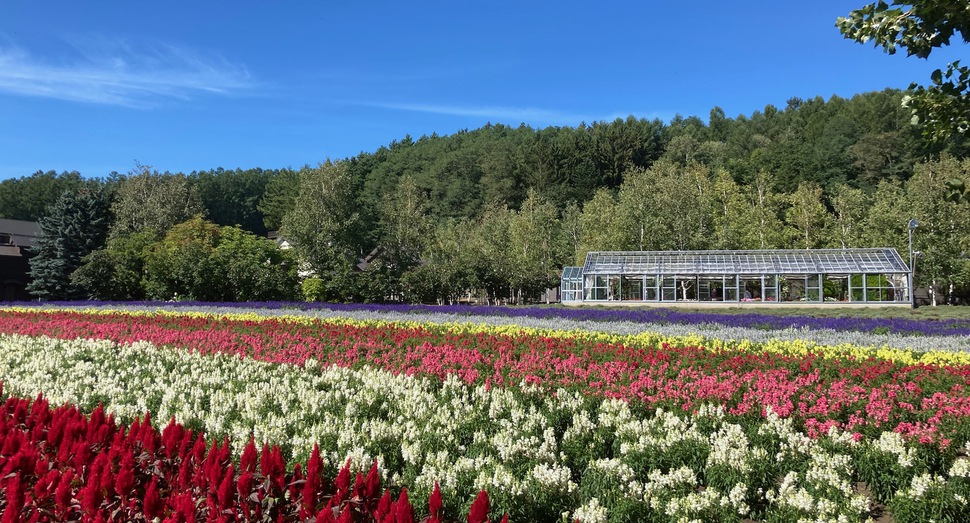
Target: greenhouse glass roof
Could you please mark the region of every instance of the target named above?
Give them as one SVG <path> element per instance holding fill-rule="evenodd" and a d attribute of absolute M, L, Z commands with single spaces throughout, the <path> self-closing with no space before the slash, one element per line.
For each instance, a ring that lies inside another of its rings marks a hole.
<path fill-rule="evenodd" d="M 566 279 L 575 278 L 581 278 L 583 275 L 583 267 L 571 267 L 564 267 L 563 271 L 562 278 Z"/>
<path fill-rule="evenodd" d="M 771 250 L 705 251 L 637 251 L 615 252 L 588 252 L 583 270 L 583 274 L 689 274 L 693 275 L 714 274 L 782 274 L 909 273 L 909 268 L 894 248 L 868 248 L 863 249 Z"/>

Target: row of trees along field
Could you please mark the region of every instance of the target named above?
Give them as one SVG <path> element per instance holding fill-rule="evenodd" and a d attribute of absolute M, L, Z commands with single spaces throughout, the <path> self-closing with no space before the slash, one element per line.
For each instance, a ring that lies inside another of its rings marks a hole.
<path fill-rule="evenodd" d="M 731 119 L 716 107 L 707 119 L 678 117 L 669 123 L 635 118 L 541 129 L 492 125 L 447 136 L 406 137 L 370 153 L 299 169 L 210 170 L 182 174 L 160 173 L 140 164 L 128 174 L 87 180 L 78 173 L 41 172 L 0 183 L 0 216 L 40 221 L 45 237 L 33 262 L 32 294 L 40 298 L 252 300 L 277 299 L 452 301 L 470 293 L 489 300 L 526 301 L 557 283 L 561 266 L 580 262 L 588 250 L 736 249 L 889 246 L 907 252 L 907 220 L 916 217 L 917 283 L 956 297 L 970 282 L 970 202 L 947 200 L 949 179 L 970 179 L 969 142 L 959 132 L 944 140 L 925 140 L 901 102 L 905 92 L 889 90 L 842 98 L 800 100 Z M 281 252 L 264 235 L 278 230 L 295 249 Z"/>

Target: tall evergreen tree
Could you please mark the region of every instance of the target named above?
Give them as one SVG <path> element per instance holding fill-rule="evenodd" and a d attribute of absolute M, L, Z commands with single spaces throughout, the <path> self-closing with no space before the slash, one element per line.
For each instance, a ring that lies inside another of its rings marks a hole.
<path fill-rule="evenodd" d="M 100 186 L 93 185 L 74 191 L 66 190 L 48 210 L 48 214 L 39 221 L 41 232 L 36 256 L 30 260 L 30 272 L 32 280 L 27 289 L 32 295 L 44 300 L 59 300 L 76 299 L 82 297 L 82 291 L 71 282 L 71 275 L 82 263 L 82 258 L 104 245 L 110 224 L 110 205 L 109 200 Z"/>

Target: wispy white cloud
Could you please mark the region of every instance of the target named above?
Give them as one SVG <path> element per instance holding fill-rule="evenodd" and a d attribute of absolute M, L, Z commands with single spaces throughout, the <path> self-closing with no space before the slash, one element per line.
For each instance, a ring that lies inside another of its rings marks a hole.
<path fill-rule="evenodd" d="M 625 118 L 631 114 L 639 117 L 653 118 L 661 116 L 652 113 L 648 115 L 640 113 L 614 113 L 607 115 L 591 115 L 529 107 L 487 106 L 468 106 L 410 103 L 379 103 L 365 102 L 360 105 L 396 110 L 429 113 L 453 116 L 485 118 L 495 122 L 502 122 L 514 125 L 522 122 L 534 125 L 567 125 L 574 126 L 581 122 L 592 123 L 596 121 L 611 121 L 617 118 Z"/>
<path fill-rule="evenodd" d="M 536 122 L 546 124 L 558 124 L 575 123 L 580 121 L 584 118 L 578 115 L 562 112 L 536 108 L 522 108 L 499 106 L 463 106 L 432 104 L 398 103 L 365 103 L 361 105 L 396 110 L 437 114 L 453 116 L 486 118 L 496 121 L 503 121 L 512 123 L 527 122 L 525 123 Z"/>
<path fill-rule="evenodd" d="M 219 56 L 204 56 L 183 47 L 161 44 L 134 46 L 122 41 L 90 40 L 71 42 L 69 57 L 57 60 L 40 58 L 19 47 L 0 42 L 0 91 L 20 95 L 91 103 L 138 107 L 152 107 L 167 99 L 189 99 L 200 94 L 230 95 L 250 90 L 256 85 L 245 68 L 232 64 Z"/>

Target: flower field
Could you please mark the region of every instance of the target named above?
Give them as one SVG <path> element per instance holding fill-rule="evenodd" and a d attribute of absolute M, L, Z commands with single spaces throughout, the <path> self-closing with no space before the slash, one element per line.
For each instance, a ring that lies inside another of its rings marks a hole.
<path fill-rule="evenodd" d="M 954 346 L 938 351 L 902 343 L 831 343 L 781 337 L 720 339 L 709 327 L 670 332 L 562 328 L 563 322 L 491 321 L 483 315 L 443 323 L 413 312 L 365 317 L 302 311 L 85 308 L 0 308 L 0 379 L 6 401 L 0 416 L 0 479 L 3 520 L 180 521 L 499 521 L 739 521 L 960 521 L 970 520 L 970 459 L 970 355 L 955 348 L 965 339 L 954 327 Z M 167 427 L 159 432 L 150 420 L 163 420 Z"/>

